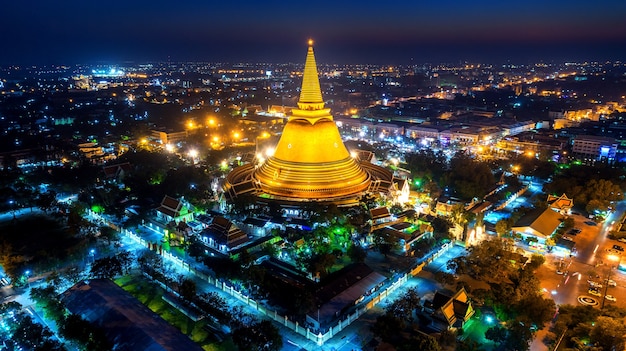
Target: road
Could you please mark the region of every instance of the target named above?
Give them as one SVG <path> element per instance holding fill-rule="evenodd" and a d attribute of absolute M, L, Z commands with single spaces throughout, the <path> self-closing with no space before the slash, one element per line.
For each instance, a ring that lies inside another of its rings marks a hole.
<path fill-rule="evenodd" d="M 575 227 L 581 229 L 581 233 L 571 238 L 576 242 L 577 254 L 572 257 L 564 257 L 553 254 L 546 254 L 546 263 L 538 270 L 537 275 L 542 283 L 546 297 L 551 296 L 557 304 L 578 304 L 579 296 L 590 296 L 601 302 L 602 297 L 593 296 L 588 293 L 589 286 L 588 279 L 602 284 L 606 287 L 608 276 L 617 283 L 617 287 L 609 287 L 608 290 L 600 289 L 601 293 L 606 293 L 616 297 L 618 302 L 605 302 L 619 306 L 626 307 L 626 275 L 621 271 L 616 270 L 618 262 L 614 261 L 615 255 L 610 255 L 607 249 L 620 242 L 606 238 L 611 228 L 611 223 L 619 219 L 626 207 L 626 202 L 620 202 L 617 206 L 617 211 L 610 215 L 604 223 L 593 225 L 588 218 L 578 215 L 571 216 L 575 221 Z M 561 275 L 556 273 L 558 267 L 565 274 Z"/>

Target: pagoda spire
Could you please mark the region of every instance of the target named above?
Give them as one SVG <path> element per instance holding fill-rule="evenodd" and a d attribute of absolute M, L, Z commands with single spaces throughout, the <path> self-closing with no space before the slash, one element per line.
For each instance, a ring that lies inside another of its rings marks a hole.
<path fill-rule="evenodd" d="M 329 120 L 333 120 L 332 116 L 329 108 L 325 108 L 325 104 L 323 100 L 320 85 L 316 63 L 313 48 L 313 40 L 308 40 L 308 49 L 304 69 L 301 91 L 299 100 L 297 104 L 298 108 L 293 110 L 289 119 L 305 120 L 312 124 L 314 124 L 323 119 Z"/>
<path fill-rule="evenodd" d="M 302 110 L 319 110 L 324 108 L 324 102 L 322 97 L 318 74 L 313 48 L 313 40 L 308 40 L 308 50 L 304 68 L 303 78 L 300 97 L 298 104 L 298 108 Z"/>

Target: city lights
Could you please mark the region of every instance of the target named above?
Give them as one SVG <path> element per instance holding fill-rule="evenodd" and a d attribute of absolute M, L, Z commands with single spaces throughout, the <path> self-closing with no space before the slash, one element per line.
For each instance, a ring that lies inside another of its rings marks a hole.
<path fill-rule="evenodd" d="M 620 311 L 626 304 L 626 201 L 624 194 L 626 151 L 623 45 L 616 38 L 618 6 L 595 6 L 593 15 L 605 21 L 571 21 L 584 14 L 566 3 L 546 21 L 522 16 L 538 10 L 524 3 L 486 8 L 480 4 L 447 4 L 441 18 L 429 3 L 414 4 L 384 16 L 359 4 L 309 10 L 277 12 L 273 5 L 219 4 L 237 17 L 236 28 L 253 36 L 244 41 L 218 21 L 205 21 L 207 33 L 218 33 L 224 41 L 188 34 L 199 14 L 210 12 L 212 4 L 199 2 L 192 7 L 146 9 L 129 1 L 125 12 L 167 20 L 151 21 L 132 16 L 111 16 L 91 2 L 83 2 L 91 21 L 119 26 L 112 42 L 110 25 L 75 25 L 85 22 L 60 2 L 26 26 L 14 24 L 42 9 L 13 1 L 5 17 L 6 48 L 0 68 L 0 166 L 6 176 L 0 188 L 0 231 L 3 243 L 0 291 L 5 311 L 0 313 L 0 338 L 8 349 L 32 349 L 49 344 L 51 349 L 84 345 L 69 332 L 81 315 L 80 327 L 94 347 L 143 343 L 166 349 L 305 349 L 360 350 L 364 347 L 466 349 L 474 345 L 505 350 L 584 348 L 620 349 L 624 339 L 606 335 L 613 330 L 623 331 Z M 304 26 L 315 35 L 311 14 L 360 19 L 362 27 L 346 27 L 351 21 L 334 21 L 331 41 L 321 32 L 319 48 L 311 38 L 269 34 L 268 20 L 287 18 L 295 34 Z M 94 319 L 104 300 L 112 311 Z M 139 46 L 132 31 L 167 35 L 143 35 Z M 432 31 L 416 30 L 427 21 Z M 396 40 L 413 32 L 414 40 Z M 127 322 L 138 328 L 118 328 Z"/>

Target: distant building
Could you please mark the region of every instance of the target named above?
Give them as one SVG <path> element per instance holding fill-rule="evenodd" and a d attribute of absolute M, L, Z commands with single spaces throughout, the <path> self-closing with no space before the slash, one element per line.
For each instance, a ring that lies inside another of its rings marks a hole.
<path fill-rule="evenodd" d="M 127 162 L 119 164 L 107 165 L 103 166 L 103 171 L 105 179 L 108 180 L 121 181 L 124 177 L 133 167 Z"/>
<path fill-rule="evenodd" d="M 592 163 L 597 161 L 606 162 L 611 162 L 615 161 L 616 151 L 617 153 L 618 144 L 615 138 L 599 136 L 583 135 L 578 135 L 573 140 L 572 152 L 574 156 L 579 158 L 584 162 Z"/>
<path fill-rule="evenodd" d="M 173 144 L 182 141 L 186 140 L 188 133 L 186 130 L 177 132 L 160 130 L 151 130 L 151 136 L 162 144 L 164 145 L 169 144 Z"/>

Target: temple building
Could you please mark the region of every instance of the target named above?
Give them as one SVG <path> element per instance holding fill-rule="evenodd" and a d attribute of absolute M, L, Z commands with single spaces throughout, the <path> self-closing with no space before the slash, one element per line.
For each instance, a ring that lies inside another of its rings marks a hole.
<path fill-rule="evenodd" d="M 352 154 L 346 149 L 329 108 L 325 108 L 320 86 L 312 44 L 310 40 L 304 70 L 301 93 L 296 109 L 292 110 L 281 136 L 272 154 L 265 159 L 258 156 L 251 162 L 235 168 L 227 177 L 223 188 L 228 200 L 243 195 L 250 195 L 265 199 L 273 199 L 286 202 L 303 201 L 319 201 L 346 206 L 358 203 L 359 198 L 366 192 L 390 194 L 393 186 L 393 176 L 391 172 L 360 158 L 356 152 Z"/>

